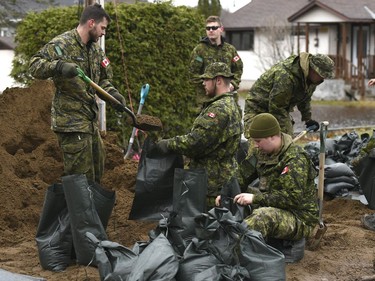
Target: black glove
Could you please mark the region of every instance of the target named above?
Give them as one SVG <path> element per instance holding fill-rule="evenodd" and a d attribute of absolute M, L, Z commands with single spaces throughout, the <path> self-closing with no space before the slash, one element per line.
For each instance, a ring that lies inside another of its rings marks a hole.
<path fill-rule="evenodd" d="M 123 105 L 126 106 L 126 101 L 125 99 L 119 92 L 115 91 L 111 91 L 110 94 L 118 101 Z"/>
<path fill-rule="evenodd" d="M 56 74 L 66 78 L 72 78 L 78 75 L 77 65 L 74 63 L 63 62 L 61 60 L 57 62 L 55 69 Z"/>
<path fill-rule="evenodd" d="M 314 120 L 310 119 L 311 120 L 307 120 L 305 123 L 306 128 L 309 130 L 313 130 L 315 132 L 319 130 L 320 126 L 318 122 Z"/>

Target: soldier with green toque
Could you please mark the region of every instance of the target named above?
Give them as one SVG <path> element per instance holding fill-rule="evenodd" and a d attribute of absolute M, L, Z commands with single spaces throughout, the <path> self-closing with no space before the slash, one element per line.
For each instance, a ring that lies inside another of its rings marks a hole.
<path fill-rule="evenodd" d="M 243 205 L 252 205 L 253 212 L 244 220 L 250 229 L 259 231 L 265 239 L 271 238 L 296 241 L 308 237 L 318 222 L 318 207 L 314 179 L 317 173 L 315 168 L 308 155 L 303 148 L 293 143 L 290 135 L 282 133 L 277 119 L 269 113 L 263 113 L 254 117 L 249 129 L 249 135 L 254 144 L 253 156 L 254 162 L 244 161 L 241 165 L 241 190 L 248 191 L 234 196 L 234 202 Z M 256 188 L 249 185 L 259 177 L 259 186 Z M 219 195 L 215 202 L 218 206 L 221 199 Z"/>
<path fill-rule="evenodd" d="M 293 126 L 294 122 L 289 114 L 297 107 L 301 114 L 301 120 L 305 122 L 306 128 L 314 126 L 316 131 L 319 129 L 319 123 L 312 119 L 311 106 L 311 98 L 316 88 L 319 84 L 323 83 L 325 79 L 333 78 L 334 74 L 334 61 L 326 55 L 320 54 L 315 55 L 303 52 L 298 55 L 293 55 L 283 61 L 277 63 L 259 77 L 249 91 L 245 101 L 244 116 L 244 134 L 246 138 L 250 138 L 249 131 L 253 118 L 260 113 L 270 113 L 277 119 L 283 132 L 293 136 Z"/>
<path fill-rule="evenodd" d="M 241 140 L 241 135 L 243 131 L 241 110 L 236 101 L 230 89 L 231 80 L 234 76 L 227 64 L 220 62 L 215 62 L 208 66 L 203 74 L 201 75 L 208 99 L 203 105 L 202 109 L 199 115 L 195 120 L 190 131 L 185 135 L 176 136 L 172 138 L 159 140 L 155 146 L 155 150 L 162 154 L 173 153 L 179 153 L 189 158 L 188 168 L 192 169 L 197 168 L 202 168 L 206 170 L 208 181 L 207 207 L 211 208 L 215 206 L 215 197 L 220 194 L 224 186 L 230 191 L 237 190 L 236 195 L 240 191 L 237 179 L 238 165 L 236 158 L 236 154 Z"/>
<path fill-rule="evenodd" d="M 89 78 L 119 101 L 125 105 L 125 99 L 112 84 L 111 80 L 113 75 L 109 60 L 103 51 L 97 43 L 100 37 L 105 35 L 107 27 L 110 21 L 110 17 L 98 3 L 85 8 L 82 14 L 77 28 L 73 29 L 55 37 L 33 56 L 30 63 L 30 74 L 37 79 L 47 79 L 52 78 L 56 89 L 52 102 L 51 119 L 52 130 L 56 133 L 59 145 L 63 152 L 64 175 L 85 174 L 89 181 L 99 183 L 104 171 L 105 151 L 98 127 L 98 107 L 94 89 L 90 88 L 78 75 L 77 67 L 81 68 Z"/>

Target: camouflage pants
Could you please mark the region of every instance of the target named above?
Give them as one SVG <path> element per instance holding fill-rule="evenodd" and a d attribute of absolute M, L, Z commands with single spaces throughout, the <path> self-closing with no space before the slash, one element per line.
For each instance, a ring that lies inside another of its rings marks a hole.
<path fill-rule="evenodd" d="M 85 174 L 88 181 L 91 181 L 99 183 L 104 171 L 105 149 L 99 131 L 96 129 L 93 134 L 76 132 L 66 133 L 56 132 L 59 145 L 63 152 L 64 172 L 65 175 L 80 174 Z"/>
<path fill-rule="evenodd" d="M 245 219 L 246 224 L 252 229 L 258 231 L 262 234 L 265 239 L 270 238 L 282 239 L 289 240 L 299 240 L 304 237 L 308 237 L 313 228 L 313 227 L 305 224 L 294 216 L 291 212 L 284 210 L 272 207 L 261 207 L 254 210 L 252 214 Z"/>

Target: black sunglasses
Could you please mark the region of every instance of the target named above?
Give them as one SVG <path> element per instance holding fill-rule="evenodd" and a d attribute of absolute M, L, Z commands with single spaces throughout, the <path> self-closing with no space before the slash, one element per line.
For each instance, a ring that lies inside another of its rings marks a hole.
<path fill-rule="evenodd" d="M 212 30 L 216 30 L 221 27 L 219 26 L 206 26 L 206 29 L 207 31 Z"/>

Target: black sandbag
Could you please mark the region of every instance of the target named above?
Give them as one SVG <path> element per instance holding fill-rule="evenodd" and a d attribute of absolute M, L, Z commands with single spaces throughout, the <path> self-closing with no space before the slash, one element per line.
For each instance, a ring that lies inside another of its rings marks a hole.
<path fill-rule="evenodd" d="M 324 185 L 324 192 L 329 194 L 334 195 L 338 192 L 344 189 L 347 190 L 352 190 L 354 189 L 354 185 L 351 184 L 346 182 L 338 182 L 334 183 L 329 183 Z"/>
<path fill-rule="evenodd" d="M 257 231 L 249 229 L 245 223 L 236 222 L 230 211 L 224 208 L 213 208 L 206 214 L 202 214 L 196 218 L 197 226 L 196 232 L 198 239 L 205 240 L 201 247 L 214 255 L 222 263 L 230 265 L 239 265 L 247 269 L 251 277 L 251 281 L 271 281 L 286 280 L 284 255 L 276 249 L 266 244 L 261 234 Z"/>
<path fill-rule="evenodd" d="M 86 231 L 91 233 L 100 240 L 107 240 L 107 235 L 95 207 L 93 188 L 88 183 L 86 176 L 82 174 L 77 175 L 71 175 L 63 176 L 62 179 L 63 187 L 70 217 L 70 222 L 76 256 L 79 264 L 96 266 L 96 262 L 94 257 L 95 249 L 94 245 L 86 238 Z"/>
<path fill-rule="evenodd" d="M 95 182 L 90 184 L 92 188 L 91 189 L 93 193 L 93 197 L 96 209 L 100 219 L 105 230 L 107 228 L 108 222 L 112 212 L 115 202 L 116 198 L 116 194 L 115 191 L 103 188 L 104 187 Z"/>
<path fill-rule="evenodd" d="M 284 254 L 286 263 L 294 263 L 300 261 L 304 256 L 304 254 L 306 239 L 304 238 L 301 239 L 296 241 L 290 240 L 271 238 L 268 238 L 267 241 L 268 244 L 277 249 Z"/>
<path fill-rule="evenodd" d="M 191 242 L 187 247 L 185 251 L 181 260 L 180 260 L 178 272 L 176 276 L 176 281 L 188 281 L 195 280 L 196 275 L 220 263 L 220 261 L 211 253 L 204 249 L 200 247 L 204 242 L 200 242 L 197 238 L 193 238 Z"/>
<path fill-rule="evenodd" d="M 222 264 L 219 264 L 207 269 L 204 271 L 200 273 L 195 276 L 194 281 L 251 281 L 249 273 L 246 268 L 236 265 L 234 266 Z"/>
<path fill-rule="evenodd" d="M 128 281 L 137 281 L 150 280 L 157 281 L 174 280 L 178 270 L 179 264 L 178 260 L 174 252 L 174 250 L 167 238 L 161 233 L 157 238 L 152 241 L 139 255 L 138 258 L 134 264 L 131 272 L 127 280 Z"/>
<path fill-rule="evenodd" d="M 174 173 L 176 168 L 183 168 L 183 156 L 178 154 L 159 155 L 154 150 L 152 153 L 148 153 L 154 145 L 153 141 L 147 138 L 144 143 L 138 167 L 136 181 L 135 194 L 131 210 L 129 216 L 129 220 L 144 220 L 157 221 L 164 217 L 168 217 L 170 212 L 172 212 L 173 198 L 173 193 Z"/>
<path fill-rule="evenodd" d="M 105 240 L 101 241 L 96 238 L 92 233 L 88 232 L 85 235 L 91 242 L 95 247 L 95 257 L 97 264 L 101 281 L 118 280 L 126 280 L 127 276 L 131 273 L 134 265 L 138 258 L 138 254 L 128 248 L 123 246 L 118 243 Z"/>
<path fill-rule="evenodd" d="M 359 182 L 356 176 L 348 176 L 342 175 L 344 176 L 339 176 L 331 178 L 329 177 L 325 178 L 324 182 L 325 184 L 334 183 L 341 183 L 343 182 L 348 183 L 354 186 L 360 185 L 359 184 Z"/>
<path fill-rule="evenodd" d="M 0 270 L 0 280 L 3 281 L 46 281 L 46 278 L 36 277 L 20 274 L 14 273 L 1 269 Z"/>
<path fill-rule="evenodd" d="M 235 217 L 236 215 L 236 221 L 242 221 L 244 218 L 244 207 L 237 204 L 233 201 L 234 197 L 241 192 L 240 186 L 238 181 L 236 177 L 232 177 L 230 181 L 225 184 L 222 188 L 220 194 L 221 198 L 220 203 L 220 207 L 222 208 L 226 208 L 231 211 L 231 212 Z"/>
<path fill-rule="evenodd" d="M 326 165 L 324 169 L 325 169 L 324 174 L 326 178 L 333 178 L 341 176 L 350 176 L 348 177 L 355 176 L 355 175 L 352 169 L 347 165 L 339 162 L 331 165 Z"/>
<path fill-rule="evenodd" d="M 369 154 L 361 159 L 357 168 L 356 169 L 356 174 L 357 172 L 359 178 L 359 182 L 368 203 L 368 207 L 371 209 L 375 209 L 375 158 L 369 157 Z"/>
<path fill-rule="evenodd" d="M 70 228 L 70 220 L 63 190 L 62 184 L 56 183 L 50 186 L 49 186 L 45 195 L 44 202 L 36 234 L 36 241 L 40 263 L 43 269 L 49 270 L 57 272 L 65 270 L 69 265 L 73 263 L 72 257 L 73 247 L 73 240 Z"/>
<path fill-rule="evenodd" d="M 176 168 L 174 172 L 173 193 L 173 211 L 177 213 L 183 217 L 194 217 L 206 211 L 206 204 L 207 186 L 208 180 L 206 171 L 203 169 L 186 169 Z"/>
<path fill-rule="evenodd" d="M 337 140 L 336 147 L 336 151 L 341 154 L 347 155 L 351 150 L 352 145 L 355 140 L 359 138 L 358 134 L 357 133 L 353 131 L 354 132 L 346 133 Z"/>
<path fill-rule="evenodd" d="M 208 179 L 206 171 L 203 169 L 184 169 L 176 168 L 174 176 L 173 193 L 173 210 L 168 220 L 168 231 L 167 238 L 169 239 L 180 255 L 182 255 L 187 245 L 195 234 L 195 226 L 194 217 L 206 211 L 206 200 Z"/>

